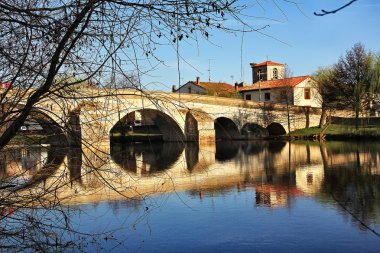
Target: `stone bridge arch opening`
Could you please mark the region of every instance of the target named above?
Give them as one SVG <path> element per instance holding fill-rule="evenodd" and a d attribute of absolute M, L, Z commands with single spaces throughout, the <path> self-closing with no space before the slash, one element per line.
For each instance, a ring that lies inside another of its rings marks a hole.
<path fill-rule="evenodd" d="M 247 123 L 242 127 L 241 132 L 241 133 L 244 139 L 261 139 L 269 136 L 268 130 L 260 125 L 255 123 Z"/>
<path fill-rule="evenodd" d="M 20 129 L 17 129 L 17 135 L 27 136 L 40 135 L 44 136 L 45 141 L 51 144 L 58 144 L 62 145 L 62 143 L 66 144 L 67 140 L 63 129 L 54 119 L 40 109 L 36 108 L 32 108 L 29 114 Z M 1 104 L 1 115 L 11 109 L 10 108 L 23 110 L 23 105 L 19 105 Z M 8 123 L 1 124 L 4 130 L 0 130 L 0 132 L 4 131 L 11 123 L 13 119 L 10 119 Z"/>
<path fill-rule="evenodd" d="M 216 140 L 230 140 L 241 139 L 240 133 L 238 128 L 236 124 L 230 119 L 225 117 L 220 117 L 216 119 L 215 119 L 214 123 L 215 135 Z"/>
<path fill-rule="evenodd" d="M 286 131 L 284 127 L 279 123 L 274 122 L 270 124 L 266 128 L 270 136 L 278 136 L 286 134 Z"/>
<path fill-rule="evenodd" d="M 125 140 L 134 142 L 147 141 L 153 141 L 157 140 L 162 141 L 181 141 L 185 140 L 183 131 L 178 124 L 172 117 L 157 109 L 142 109 L 127 113 L 111 128 L 110 133 L 111 140 Z"/>

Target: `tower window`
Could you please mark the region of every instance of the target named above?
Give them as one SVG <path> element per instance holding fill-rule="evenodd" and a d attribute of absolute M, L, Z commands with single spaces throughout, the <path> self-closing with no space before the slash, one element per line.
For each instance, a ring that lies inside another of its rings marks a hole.
<path fill-rule="evenodd" d="M 277 68 L 274 68 L 273 71 L 273 79 L 278 79 L 278 72 Z"/>

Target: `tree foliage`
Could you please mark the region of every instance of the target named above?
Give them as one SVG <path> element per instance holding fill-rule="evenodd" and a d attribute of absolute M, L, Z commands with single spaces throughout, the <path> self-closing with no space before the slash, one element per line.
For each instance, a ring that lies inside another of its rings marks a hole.
<path fill-rule="evenodd" d="M 333 68 L 332 84 L 335 90 L 337 100 L 340 102 L 341 106 L 346 106 L 352 109 L 355 113 L 356 118 L 358 118 L 360 113 L 371 97 L 370 94 L 371 90 L 373 91 L 371 84 L 372 62 L 373 56 L 368 52 L 367 52 L 362 44 L 356 43 L 351 49 L 347 50 L 345 55 L 340 58 Z"/>
<path fill-rule="evenodd" d="M 155 50 L 162 44 L 176 45 L 184 39 L 195 40 L 200 36 L 207 39 L 212 29 L 220 29 L 232 31 L 226 25 L 226 19 L 239 21 L 239 13 L 243 6 L 237 6 L 237 0 L 229 1 L 191 1 L 187 0 L 171 1 L 128 1 L 106 0 L 58 0 L 54 1 L 40 0 L 32 0 L 20 1 L 0 1 L 0 65 L 0 78 L 2 82 L 9 81 L 10 85 L 6 91 L 1 94 L 0 102 L 4 103 L 10 90 L 17 90 L 18 98 L 27 100 L 21 111 L 7 111 L 1 115 L 0 122 L 11 121 L 10 125 L 2 129 L 0 139 L 0 147 L 6 145 L 15 133 L 14 129 L 19 129 L 36 103 L 45 95 L 60 92 L 69 86 L 88 80 L 100 84 L 104 83 L 104 77 L 111 76 L 116 72 L 120 75 L 127 77 L 131 71 L 142 70 L 140 59 L 150 60 L 155 58 Z M 67 79 L 61 78 L 59 82 L 55 82 L 57 75 L 67 77 Z M 71 82 L 73 76 L 76 81 Z"/>
<path fill-rule="evenodd" d="M 322 111 L 320 120 L 319 127 L 323 126 L 327 116 L 327 110 L 331 110 L 338 107 L 339 102 L 336 98 L 337 93 L 334 89 L 333 85 L 332 80 L 334 73 L 332 68 L 330 67 L 320 67 L 313 75 L 314 77 L 317 81 L 317 86 L 315 87 L 320 95 L 319 98 L 321 99 Z"/>

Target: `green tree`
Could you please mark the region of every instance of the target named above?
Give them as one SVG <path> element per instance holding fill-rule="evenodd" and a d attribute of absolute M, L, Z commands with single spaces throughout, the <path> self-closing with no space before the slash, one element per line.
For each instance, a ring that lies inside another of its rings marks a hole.
<path fill-rule="evenodd" d="M 371 73 L 370 82 L 370 93 L 371 97 L 370 106 L 370 111 L 371 115 L 376 115 L 375 110 L 377 109 L 376 107 L 380 100 L 379 94 L 378 94 L 380 86 L 380 54 L 374 55 L 375 54 L 372 55 L 373 59 L 373 63 Z"/>
<path fill-rule="evenodd" d="M 319 125 L 320 129 L 322 127 L 326 119 L 327 115 L 327 111 L 332 109 L 336 107 L 337 102 L 336 97 L 336 93 L 333 88 L 332 81 L 333 75 L 333 69 L 330 67 L 320 67 L 313 75 L 314 77 L 317 81 L 316 88 L 320 95 L 319 99 L 321 99 L 322 111 L 320 120 Z"/>
<path fill-rule="evenodd" d="M 365 50 L 363 44 L 357 42 L 351 49 L 347 50 L 345 55 L 340 57 L 337 63 L 333 67 L 332 86 L 336 93 L 337 99 L 341 105 L 351 108 L 354 111 L 356 120 L 356 129 L 358 126 L 358 121 L 359 115 L 362 110 L 364 105 L 369 101 L 371 88 L 371 75 L 373 60 L 373 58 L 371 54 Z"/>

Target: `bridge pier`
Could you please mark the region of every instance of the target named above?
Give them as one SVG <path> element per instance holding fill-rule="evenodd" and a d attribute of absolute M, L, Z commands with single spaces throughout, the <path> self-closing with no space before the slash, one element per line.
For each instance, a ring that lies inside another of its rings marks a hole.
<path fill-rule="evenodd" d="M 215 142 L 215 138 L 214 119 L 212 118 L 206 113 L 200 109 L 193 109 L 195 110 L 190 110 L 186 113 L 185 126 L 185 135 L 187 141 L 194 141 L 200 143 L 211 143 Z"/>

